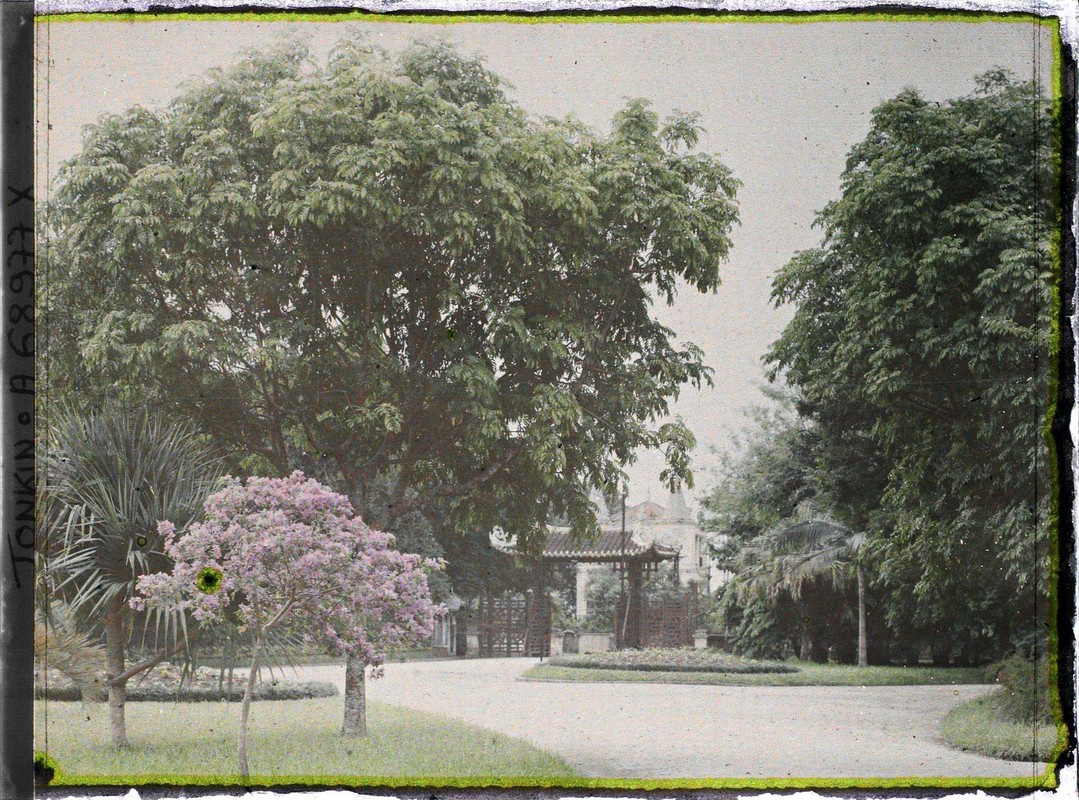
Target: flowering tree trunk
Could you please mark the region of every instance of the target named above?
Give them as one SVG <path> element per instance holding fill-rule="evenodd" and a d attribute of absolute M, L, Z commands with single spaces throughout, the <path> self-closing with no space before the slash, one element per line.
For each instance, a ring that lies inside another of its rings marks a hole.
<path fill-rule="evenodd" d="M 366 713 L 365 676 L 366 664 L 362 659 L 350 654 L 346 662 L 345 692 L 344 703 L 344 719 L 342 731 L 342 736 L 353 737 L 361 737 L 366 735 Z"/>
<path fill-rule="evenodd" d="M 129 745 L 126 729 L 125 712 L 126 690 L 126 680 L 117 680 L 125 671 L 125 655 L 124 618 L 123 607 L 117 604 L 107 610 L 103 620 L 105 636 L 106 655 L 108 675 L 108 699 L 111 733 L 114 746 L 122 748 Z"/>
<path fill-rule="evenodd" d="M 866 610 L 865 584 L 864 573 L 862 567 L 858 565 L 857 572 L 858 606 L 858 667 L 864 667 L 868 666 L 867 653 Z"/>
<path fill-rule="evenodd" d="M 248 678 L 242 703 L 241 721 L 238 744 L 238 754 L 240 775 L 245 779 L 249 777 L 249 772 L 247 754 L 247 734 L 250 704 L 252 699 L 261 652 L 265 643 L 265 631 L 258 636 L 254 645 Z"/>

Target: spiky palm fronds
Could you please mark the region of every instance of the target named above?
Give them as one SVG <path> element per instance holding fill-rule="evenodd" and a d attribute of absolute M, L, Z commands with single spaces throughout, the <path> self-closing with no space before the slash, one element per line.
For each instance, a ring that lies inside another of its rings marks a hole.
<path fill-rule="evenodd" d="M 858 666 L 867 666 L 866 617 L 866 588 L 864 572 L 858 561 L 858 554 L 866 540 L 866 536 L 830 519 L 817 517 L 780 526 L 758 537 L 742 550 L 737 587 L 743 599 L 752 594 L 766 594 L 774 598 L 785 592 L 796 603 L 800 603 L 806 590 L 823 579 L 830 581 L 835 589 L 842 590 L 853 576 L 857 580 L 858 602 Z"/>
<path fill-rule="evenodd" d="M 86 634 L 76 631 L 57 623 L 48 624 L 42 614 L 35 620 L 34 637 L 35 660 L 45 673 L 46 679 L 50 670 L 56 670 L 65 676 L 80 689 L 84 700 L 103 701 L 106 695 L 105 658 L 103 649 L 94 645 Z"/>
<path fill-rule="evenodd" d="M 828 519 L 815 518 L 780 526 L 758 537 L 743 548 L 739 560 L 738 579 L 743 597 L 757 592 L 774 596 L 786 590 L 796 601 L 800 599 L 803 588 L 822 578 L 829 579 L 838 589 L 847 581 L 852 562 L 865 540 L 865 535 Z"/>
<path fill-rule="evenodd" d="M 182 530 L 201 510 L 205 499 L 216 486 L 220 474 L 217 460 L 203 445 L 189 426 L 171 424 L 144 411 L 128 412 L 114 405 L 92 414 L 81 414 L 68 410 L 53 411 L 42 498 L 45 566 L 49 591 L 83 619 L 97 619 L 110 608 L 128 602 L 138 576 L 169 568 L 157 522 L 168 519 Z M 154 626 L 159 635 L 175 621 L 157 618 Z"/>
<path fill-rule="evenodd" d="M 776 566 L 775 585 L 790 592 L 794 599 L 799 600 L 803 587 L 821 578 L 827 578 L 837 588 L 841 588 L 849 578 L 852 560 L 865 541 L 865 533 L 856 532 L 838 523 L 824 519 L 811 519 L 776 529 L 770 536 Z"/>

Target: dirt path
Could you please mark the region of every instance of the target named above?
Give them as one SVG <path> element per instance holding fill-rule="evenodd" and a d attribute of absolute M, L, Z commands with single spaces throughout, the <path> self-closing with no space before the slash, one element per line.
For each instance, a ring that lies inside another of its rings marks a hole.
<path fill-rule="evenodd" d="M 383 679 L 368 682 L 368 699 L 445 715 L 526 740 L 559 755 L 586 776 L 605 778 L 727 778 L 967 776 L 1041 776 L 1042 765 L 1003 761 L 952 750 L 937 741 L 938 724 L 950 707 L 991 690 L 986 686 L 803 687 L 737 687 L 620 683 L 555 683 L 517 680 L 536 660 L 526 659 L 481 659 L 387 664 Z M 318 666 L 299 668 L 301 680 L 330 680 L 343 689 L 344 667 Z"/>

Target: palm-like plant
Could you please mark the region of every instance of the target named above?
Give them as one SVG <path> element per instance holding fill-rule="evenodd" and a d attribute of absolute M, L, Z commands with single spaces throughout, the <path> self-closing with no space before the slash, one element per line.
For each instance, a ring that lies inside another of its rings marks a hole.
<path fill-rule="evenodd" d="M 744 550 L 742 583 L 746 590 L 765 591 L 773 595 L 785 590 L 795 602 L 799 602 L 805 589 L 823 579 L 829 581 L 839 590 L 847 584 L 852 568 L 856 576 L 858 596 L 858 666 L 867 666 L 867 637 L 865 613 L 865 576 L 858 555 L 866 539 L 865 534 L 828 519 L 814 518 L 777 527 L 765 534 Z"/>
<path fill-rule="evenodd" d="M 104 654 L 100 647 L 94 644 L 87 635 L 55 621 L 47 622 L 43 614 L 39 614 L 35 620 L 34 631 L 35 660 L 40 663 L 46 683 L 51 669 L 59 672 L 78 687 L 84 700 L 101 700 L 105 697 L 103 677 Z"/>
<path fill-rule="evenodd" d="M 42 503 L 44 536 L 43 563 L 49 597 L 63 602 L 81 624 L 100 623 L 104 630 L 112 737 L 116 746 L 127 746 L 124 706 L 127 680 L 178 650 L 187 630 L 182 615 L 159 613 L 144 619 L 144 644 L 148 635 L 158 653 L 131 667 L 125 665 L 126 646 L 131 633 L 132 612 L 129 603 L 138 576 L 167 569 L 172 565 L 163 550 L 157 522 L 168 519 L 182 530 L 200 511 L 219 480 L 218 463 L 189 426 L 169 423 L 144 411 L 131 412 L 112 405 L 89 415 L 67 410 L 52 413 Z"/>

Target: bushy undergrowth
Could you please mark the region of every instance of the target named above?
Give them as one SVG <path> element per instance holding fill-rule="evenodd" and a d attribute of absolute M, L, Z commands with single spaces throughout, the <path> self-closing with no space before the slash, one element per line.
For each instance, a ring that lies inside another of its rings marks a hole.
<path fill-rule="evenodd" d="M 224 700 L 242 701 L 246 680 L 236 679 L 219 683 L 220 674 L 218 670 L 201 667 L 185 675 L 181 667 L 164 663 L 150 671 L 142 680 L 134 679 L 127 686 L 126 701 L 196 702 Z M 327 682 L 299 682 L 283 680 L 275 674 L 274 678 L 266 674 L 255 686 L 253 700 L 291 700 L 330 697 L 338 694 L 337 686 Z M 81 689 L 58 672 L 50 671 L 48 685 L 39 677 L 35 690 L 35 697 L 52 701 L 78 701 L 84 699 Z M 104 699 L 103 691 L 101 697 L 88 699 Z"/>
<path fill-rule="evenodd" d="M 561 655 L 552 657 L 549 663 L 555 666 L 598 669 L 613 669 L 637 671 L 699 672 L 732 673 L 736 674 L 789 673 L 800 671 L 795 667 L 786 663 L 745 659 L 715 650 L 677 649 L 656 649 L 616 651 L 583 655 Z"/>
<path fill-rule="evenodd" d="M 986 676 L 990 682 L 999 684 L 1002 690 L 997 694 L 999 710 L 1003 717 L 1017 723 L 1034 724 L 1052 724 L 1053 718 L 1050 702 L 1048 667 L 1044 659 L 1034 661 L 1019 655 L 1014 655 L 989 667 Z"/>

